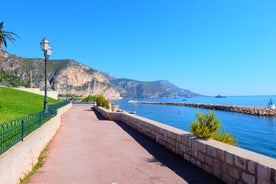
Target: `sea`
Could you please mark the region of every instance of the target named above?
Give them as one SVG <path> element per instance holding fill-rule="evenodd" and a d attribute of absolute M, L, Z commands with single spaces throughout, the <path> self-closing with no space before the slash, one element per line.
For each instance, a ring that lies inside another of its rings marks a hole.
<path fill-rule="evenodd" d="M 218 104 L 253 106 L 257 106 L 266 107 L 271 98 L 273 102 L 276 102 L 276 96 L 228 96 L 225 98 L 218 98 L 212 97 L 201 96 L 189 98 L 182 97 L 176 98 L 150 98 L 128 99 L 122 99 L 113 102 L 119 106 L 119 108 L 129 112 L 136 112 L 137 115 L 163 123 L 186 131 L 190 131 L 190 125 L 192 121 L 196 120 L 196 112 L 204 113 L 208 113 L 211 111 L 207 109 L 199 109 L 191 107 L 180 106 L 164 105 L 142 104 L 131 104 L 127 102 L 130 100 L 164 102 L 191 102 L 195 103 Z M 222 121 L 221 129 L 231 133 L 237 140 L 237 146 L 249 150 L 274 158 L 276 158 L 276 117 L 271 117 L 257 116 L 216 110 L 214 112 L 217 118 Z"/>

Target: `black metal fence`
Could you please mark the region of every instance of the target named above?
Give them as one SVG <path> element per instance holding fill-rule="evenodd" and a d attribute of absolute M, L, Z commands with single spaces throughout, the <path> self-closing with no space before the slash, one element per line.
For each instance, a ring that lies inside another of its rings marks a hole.
<path fill-rule="evenodd" d="M 48 108 L 48 113 L 46 114 L 42 111 L 37 113 L 31 114 L 27 116 L 13 120 L 0 124 L 0 154 L 4 153 L 6 151 L 14 145 L 20 141 L 24 141 L 22 140 L 27 136 L 46 122 L 57 114 L 57 109 L 66 105 L 70 103 L 70 101 L 64 101 L 62 102 L 57 104 L 49 105 Z"/>

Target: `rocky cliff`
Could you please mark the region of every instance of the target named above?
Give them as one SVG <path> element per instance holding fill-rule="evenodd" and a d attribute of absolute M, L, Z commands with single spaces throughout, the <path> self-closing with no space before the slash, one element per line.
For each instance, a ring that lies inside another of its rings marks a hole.
<path fill-rule="evenodd" d="M 133 98 L 146 98 L 167 97 L 181 97 L 179 96 L 185 97 L 189 97 L 198 96 L 199 94 L 194 93 L 189 90 L 182 89 L 172 84 L 168 81 L 166 80 L 162 80 L 150 82 L 144 82 L 135 80 L 127 79 L 114 79 L 110 78 L 111 82 L 115 87 L 121 93 L 122 97 Z"/>
<path fill-rule="evenodd" d="M 79 63 L 73 60 L 67 59 L 61 60 L 50 60 L 48 63 L 48 85 L 49 90 L 54 90 L 63 95 L 72 94 L 80 96 L 83 96 L 103 94 L 106 98 L 111 99 L 116 99 L 120 98 L 120 94 L 113 86 L 107 78 L 100 72 L 89 67 Z M 7 72 L 20 78 L 26 81 L 29 85 L 43 89 L 44 87 L 44 65 L 45 63 L 43 59 L 31 58 L 24 58 L 9 54 L 7 52 L 3 52 L 2 63 L 2 69 Z"/>

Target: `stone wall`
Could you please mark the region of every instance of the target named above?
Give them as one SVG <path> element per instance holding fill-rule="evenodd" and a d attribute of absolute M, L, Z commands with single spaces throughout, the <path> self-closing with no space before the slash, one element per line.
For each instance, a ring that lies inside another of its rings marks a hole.
<path fill-rule="evenodd" d="M 208 104 L 198 103 L 178 102 L 148 102 L 138 101 L 133 103 L 140 104 L 145 104 L 164 105 L 184 106 L 199 108 L 203 108 L 215 110 L 229 111 L 232 112 L 247 114 L 251 115 L 264 116 L 276 116 L 276 109 L 260 107 L 248 106 L 229 105 L 219 104 Z"/>
<path fill-rule="evenodd" d="M 11 184 L 20 183 L 20 179 L 24 178 L 32 169 L 37 162 L 39 156 L 41 152 L 55 135 L 60 126 L 60 121 L 61 115 L 69 109 L 73 105 L 69 104 L 57 110 L 57 115 L 51 119 L 38 129 L 28 136 L 22 141 L 18 143 L 0 156 L 0 184 Z"/>
<path fill-rule="evenodd" d="M 159 143 L 171 151 L 181 156 L 181 157 L 218 178 L 227 183 L 246 183 L 250 184 L 259 183 L 276 183 L 276 159 L 271 158 L 260 154 L 237 147 L 229 145 L 213 140 L 205 140 L 199 139 L 189 132 L 185 131 L 154 121 L 135 115 L 124 112 L 112 112 L 99 107 L 94 107 L 101 115 L 107 119 L 117 121 L 121 121 L 125 123 Z"/>

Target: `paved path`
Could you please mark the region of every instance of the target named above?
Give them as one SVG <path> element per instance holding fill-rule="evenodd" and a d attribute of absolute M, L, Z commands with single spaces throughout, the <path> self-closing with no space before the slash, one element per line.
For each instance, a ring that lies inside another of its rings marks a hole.
<path fill-rule="evenodd" d="M 44 165 L 36 173 L 31 179 L 30 183 L 43 184 L 139 184 L 161 184 L 194 183 L 221 183 L 219 181 L 180 158 L 124 124 L 111 121 L 103 120 L 90 110 L 88 105 L 74 105 L 71 109 L 62 116 L 61 127 L 55 137 L 49 145 L 49 150 L 46 154 Z"/>

